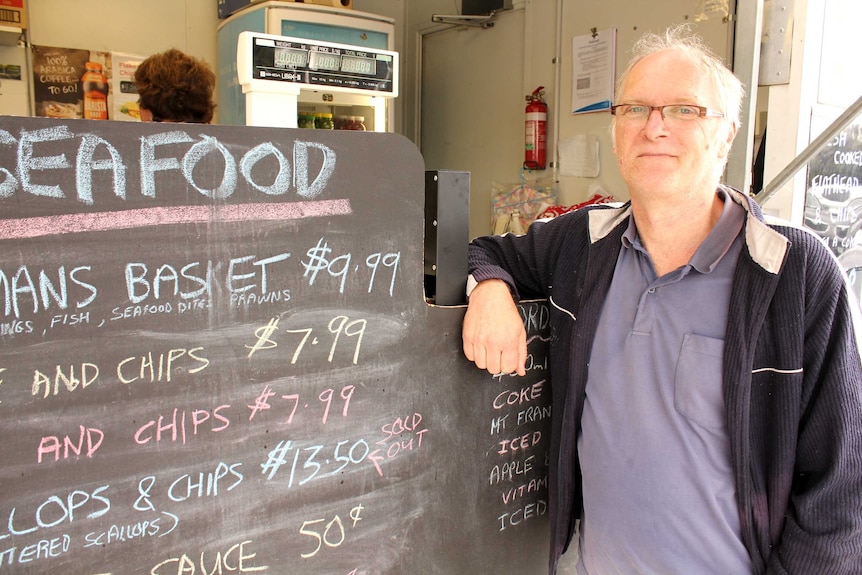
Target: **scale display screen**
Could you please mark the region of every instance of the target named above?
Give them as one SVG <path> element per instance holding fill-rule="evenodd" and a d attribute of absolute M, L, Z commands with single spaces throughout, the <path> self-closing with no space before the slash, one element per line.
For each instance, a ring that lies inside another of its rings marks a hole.
<path fill-rule="evenodd" d="M 274 50 L 274 66 L 279 68 L 300 67 L 307 66 L 309 61 L 309 52 L 305 50 L 283 48 Z"/>
<path fill-rule="evenodd" d="M 341 70 L 345 72 L 351 72 L 371 76 L 376 76 L 376 60 L 368 58 L 349 56 L 342 56 Z"/>
<path fill-rule="evenodd" d="M 340 55 L 327 52 L 315 51 L 311 51 L 309 54 L 308 68 L 312 70 L 322 70 L 334 72 L 339 72 L 341 69 L 341 57 Z"/>
<path fill-rule="evenodd" d="M 305 84 L 324 89 L 362 90 L 383 95 L 395 95 L 397 88 L 397 53 L 389 51 L 295 38 L 266 36 L 254 36 L 252 40 L 252 78 Z"/>

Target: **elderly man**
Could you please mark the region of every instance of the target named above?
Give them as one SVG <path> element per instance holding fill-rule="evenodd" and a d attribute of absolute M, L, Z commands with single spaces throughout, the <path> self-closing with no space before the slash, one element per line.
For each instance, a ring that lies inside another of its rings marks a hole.
<path fill-rule="evenodd" d="M 465 356 L 490 373 L 524 373 L 526 338 L 514 299 L 547 297 L 551 311 L 551 367 L 553 410 L 550 467 L 551 574 L 572 540 L 577 536 L 578 572 L 594 575 L 610 573 L 862 573 L 862 374 L 855 322 L 856 306 L 836 261 L 815 235 L 791 226 L 765 223 L 758 205 L 749 197 L 719 183 L 738 124 L 743 86 L 684 26 L 641 38 L 617 87 L 618 104 L 612 108 L 614 150 L 632 199 L 624 205 L 583 209 L 531 227 L 527 235 L 476 238 L 470 248 L 469 304 L 462 331 Z"/>

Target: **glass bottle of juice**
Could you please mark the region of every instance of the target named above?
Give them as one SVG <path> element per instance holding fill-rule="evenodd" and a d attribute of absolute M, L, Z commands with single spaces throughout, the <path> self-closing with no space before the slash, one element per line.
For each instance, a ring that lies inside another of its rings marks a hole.
<path fill-rule="evenodd" d="M 315 119 L 315 129 L 334 129 L 333 118 L 333 113 L 317 113 Z"/>
<path fill-rule="evenodd" d="M 83 116 L 85 119 L 108 120 L 108 109 L 107 104 L 108 88 L 107 79 L 104 74 L 101 64 L 93 62 L 87 62 L 85 65 L 85 72 L 81 80 L 83 96 Z"/>

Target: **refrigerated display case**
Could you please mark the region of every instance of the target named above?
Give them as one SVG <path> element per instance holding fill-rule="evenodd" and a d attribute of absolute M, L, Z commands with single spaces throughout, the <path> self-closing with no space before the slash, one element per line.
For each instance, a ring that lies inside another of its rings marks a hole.
<path fill-rule="evenodd" d="M 248 86 L 244 89 L 240 82 L 238 64 L 240 36 L 244 31 L 282 37 L 295 42 L 306 41 L 311 47 L 309 51 L 322 47 L 342 46 L 344 50 L 354 50 L 380 54 L 394 50 L 394 19 L 387 17 L 348 9 L 292 2 L 268 1 L 250 5 L 226 19 L 218 26 L 218 120 L 219 124 L 248 125 L 247 114 Z M 285 126 L 287 121 L 292 128 L 300 118 L 318 114 L 331 114 L 333 118 L 360 118 L 368 131 L 392 132 L 394 122 L 394 100 L 397 96 L 397 57 L 391 66 L 395 79 L 392 91 L 377 93 L 368 89 L 343 86 L 302 84 L 297 91 L 288 81 L 274 91 L 286 91 L 282 116 L 271 119 L 270 125 Z"/>

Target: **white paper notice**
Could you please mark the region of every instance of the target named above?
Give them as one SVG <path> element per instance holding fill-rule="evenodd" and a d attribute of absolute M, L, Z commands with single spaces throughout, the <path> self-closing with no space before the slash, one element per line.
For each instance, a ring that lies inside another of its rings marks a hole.
<path fill-rule="evenodd" d="M 614 92 L 616 40 L 616 29 L 612 29 L 573 37 L 573 72 L 572 113 L 576 114 L 611 109 Z"/>
<path fill-rule="evenodd" d="M 729 4 L 728 0 L 699 0 L 694 19 L 695 22 L 700 22 L 713 17 L 718 17 L 725 18 L 729 16 Z"/>
<path fill-rule="evenodd" d="M 112 68 L 111 83 L 112 103 L 110 115 L 110 120 L 131 121 L 140 121 L 140 110 L 138 104 L 138 96 L 134 81 L 134 74 L 139 64 L 144 60 L 145 56 L 116 52 L 112 52 Z"/>
<path fill-rule="evenodd" d="M 560 174 L 564 176 L 589 177 L 598 177 L 600 170 L 599 141 L 597 136 L 592 134 L 582 134 L 563 140 L 560 144 Z"/>

